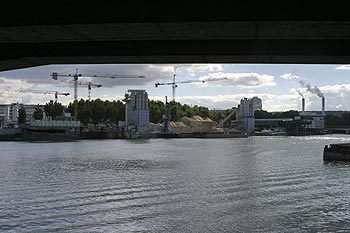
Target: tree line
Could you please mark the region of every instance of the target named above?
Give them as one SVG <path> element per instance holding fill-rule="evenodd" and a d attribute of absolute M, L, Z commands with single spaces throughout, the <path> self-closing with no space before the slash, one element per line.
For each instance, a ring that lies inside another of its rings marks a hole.
<path fill-rule="evenodd" d="M 77 120 L 80 120 L 83 124 L 94 123 L 92 124 L 105 123 L 117 123 L 125 120 L 125 104 L 120 101 L 104 101 L 100 99 L 88 100 L 80 99 L 78 102 L 78 113 Z M 196 105 L 192 106 L 171 101 L 171 121 L 177 121 L 183 117 L 191 117 L 197 115 L 210 118 L 214 121 L 219 122 L 227 116 L 232 110 L 230 109 L 219 112 L 210 110 L 206 107 Z M 52 100 L 43 106 L 37 106 L 33 114 L 33 118 L 38 120 L 43 119 L 44 114 L 54 119 L 62 118 L 64 112 L 73 114 L 73 103 L 69 103 L 67 109 L 60 103 Z M 155 123 L 160 123 L 164 121 L 165 105 L 162 101 L 150 100 L 148 102 L 150 122 Z M 25 113 L 24 109 L 20 112 Z M 21 115 L 21 120 L 23 117 L 21 113 Z"/>
<path fill-rule="evenodd" d="M 326 115 L 325 118 L 325 125 L 329 127 L 349 127 L 350 125 L 350 112 L 345 112 L 339 116 L 338 115 L 330 114 Z"/>
<path fill-rule="evenodd" d="M 283 112 L 270 112 L 263 110 L 256 110 L 254 113 L 255 119 L 268 119 L 285 118 L 293 118 L 300 115 L 298 111 L 294 110 L 291 110 Z"/>
<path fill-rule="evenodd" d="M 78 102 L 78 119 L 85 125 L 89 123 L 95 124 L 102 123 L 112 123 L 116 124 L 120 121 L 125 121 L 125 104 L 120 101 L 104 101 L 100 99 L 88 100 L 80 99 Z M 202 117 L 207 117 L 218 123 L 228 115 L 233 109 L 229 109 L 219 112 L 210 110 L 206 107 L 196 105 L 192 106 L 171 101 L 171 121 L 177 121 L 183 117 L 191 117 L 195 115 L 198 115 Z M 57 119 L 62 118 L 64 112 L 73 114 L 73 103 L 69 103 L 67 108 L 60 103 L 52 100 L 43 106 L 38 105 L 35 109 L 33 116 L 34 119 L 39 120 L 43 119 L 44 115 L 51 117 L 53 119 Z M 149 100 L 148 104 L 149 110 L 150 122 L 155 123 L 160 123 L 164 121 L 165 107 L 165 103 L 158 100 Z M 283 112 L 268 112 L 264 110 L 255 110 L 255 119 L 287 118 L 292 118 L 299 115 L 298 111 L 294 110 L 291 110 Z M 350 112 L 346 112 L 339 116 L 331 114 L 325 116 L 325 126 L 350 126 Z M 19 123 L 25 123 L 27 115 L 24 108 L 20 108 L 18 120 Z M 301 118 L 306 120 L 311 117 L 304 116 Z"/>

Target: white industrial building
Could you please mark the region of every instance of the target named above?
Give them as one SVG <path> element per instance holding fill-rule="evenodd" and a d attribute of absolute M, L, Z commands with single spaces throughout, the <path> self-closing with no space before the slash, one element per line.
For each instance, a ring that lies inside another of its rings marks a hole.
<path fill-rule="evenodd" d="M 257 97 L 252 97 L 254 98 L 243 98 L 241 99 L 239 107 L 236 113 L 236 120 L 238 124 L 239 129 L 246 132 L 247 133 L 253 133 L 255 129 L 255 117 L 254 112 L 257 110 L 261 110 L 262 108 L 262 103 L 261 99 Z"/>
<path fill-rule="evenodd" d="M 125 114 L 125 128 L 124 132 L 126 137 L 142 137 L 149 136 L 150 128 L 149 116 L 148 103 L 148 93 L 144 90 L 128 90 L 124 100 L 122 100 L 126 103 Z"/>

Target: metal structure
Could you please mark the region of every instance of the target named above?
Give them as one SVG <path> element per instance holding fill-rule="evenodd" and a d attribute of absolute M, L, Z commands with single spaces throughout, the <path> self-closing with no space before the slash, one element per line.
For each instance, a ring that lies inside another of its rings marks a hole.
<path fill-rule="evenodd" d="M 77 84 L 82 85 L 87 85 L 88 87 L 88 100 L 91 100 L 91 89 L 92 87 L 96 87 L 99 88 L 103 86 L 99 84 L 94 84 L 90 82 L 80 82 Z"/>
<path fill-rule="evenodd" d="M 167 133 L 171 133 L 171 127 L 170 123 L 171 117 L 171 106 L 167 99 L 167 96 L 165 96 L 165 100 L 166 112 L 164 116 L 164 121 L 165 119 L 164 126 L 164 132 Z"/>
<path fill-rule="evenodd" d="M 218 81 L 222 80 L 227 79 L 227 77 L 215 79 L 199 80 L 190 80 L 178 82 L 176 82 L 176 74 L 174 74 L 173 77 L 173 81 L 169 83 L 158 83 L 160 82 L 155 83 L 155 87 L 157 87 L 161 85 L 172 85 L 172 101 L 176 102 L 175 101 L 175 95 L 176 89 L 178 86 L 177 84 L 194 83 L 199 82 L 204 83 L 210 81 Z"/>
<path fill-rule="evenodd" d="M 73 74 L 60 74 L 56 72 L 52 72 L 51 77 L 53 78 L 51 79 L 57 80 L 59 76 L 60 77 L 73 77 L 74 87 L 74 93 L 73 114 L 75 118 L 77 118 L 78 108 L 78 87 L 79 83 L 78 81 L 79 77 L 83 77 L 92 78 L 96 77 L 103 78 L 110 78 L 114 79 L 119 78 L 145 78 L 145 76 L 135 75 L 83 75 L 78 72 L 78 68 L 76 68 L 76 72 Z"/>
<path fill-rule="evenodd" d="M 43 94 L 54 94 L 56 103 L 58 100 L 58 95 L 62 95 L 66 96 L 70 95 L 70 93 L 64 92 L 52 91 L 36 90 L 21 90 L 20 92 L 28 93 Z"/>
<path fill-rule="evenodd" d="M 99 88 L 103 86 L 99 84 L 95 84 L 91 82 L 80 82 L 79 80 L 78 85 L 86 85 L 88 88 L 88 100 L 91 100 L 91 91 L 92 87 L 96 87 Z M 68 82 L 71 83 L 73 82 Z"/>
<path fill-rule="evenodd" d="M 234 110 L 222 120 L 216 125 L 217 128 L 221 128 L 220 127 L 224 128 L 224 124 L 229 120 L 231 119 L 234 114 L 235 114 L 238 109 L 237 107 L 236 109 L 232 109 Z"/>

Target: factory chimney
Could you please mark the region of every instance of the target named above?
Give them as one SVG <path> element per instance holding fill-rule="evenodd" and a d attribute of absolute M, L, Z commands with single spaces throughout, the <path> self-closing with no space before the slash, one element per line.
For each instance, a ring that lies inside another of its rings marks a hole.
<path fill-rule="evenodd" d="M 322 115 L 325 115 L 325 97 L 322 97 Z"/>
<path fill-rule="evenodd" d="M 304 114 L 305 110 L 305 99 L 303 96 L 302 101 L 302 114 Z"/>

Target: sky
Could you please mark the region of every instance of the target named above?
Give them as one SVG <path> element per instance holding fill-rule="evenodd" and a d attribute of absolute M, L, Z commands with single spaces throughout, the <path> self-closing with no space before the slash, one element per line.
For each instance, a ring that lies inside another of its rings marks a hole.
<path fill-rule="evenodd" d="M 229 109 L 238 105 L 241 98 L 245 97 L 249 98 L 256 96 L 262 99 L 263 110 L 270 111 L 276 111 L 301 110 L 301 96 L 305 97 L 306 111 L 321 111 L 321 96 L 326 97 L 326 111 L 350 110 L 350 65 L 316 65 L 294 64 L 109 64 L 101 65 L 88 64 L 86 65 L 50 65 L 0 72 L 0 104 L 18 103 L 31 104 L 44 104 L 54 99 L 54 94 L 46 94 L 30 93 L 34 91 L 50 91 L 69 92 L 69 96 L 58 95 L 58 101 L 65 105 L 74 100 L 73 77 L 58 76 L 58 80 L 53 80 L 50 75 L 53 71 L 62 74 L 74 74 L 76 69 L 82 76 L 78 81 L 103 85 L 99 88 L 93 88 L 91 92 L 91 99 L 99 98 L 103 100 L 122 100 L 127 89 L 142 89 L 147 91 L 150 99 L 165 101 L 165 96 L 172 98 L 172 85 L 161 85 L 155 88 L 155 83 L 172 82 L 173 77 L 176 73 L 176 82 L 179 82 L 176 91 L 176 100 L 182 104 L 204 106 L 210 109 Z M 87 85 L 79 85 L 78 92 L 78 98 L 87 99 L 88 93 Z M 144 75 L 145 79 L 133 78 L 110 79 L 114 75 Z M 196 82 L 180 83 L 188 80 Z M 95 75 L 104 77 L 91 77 Z"/>

